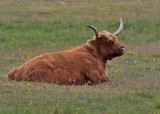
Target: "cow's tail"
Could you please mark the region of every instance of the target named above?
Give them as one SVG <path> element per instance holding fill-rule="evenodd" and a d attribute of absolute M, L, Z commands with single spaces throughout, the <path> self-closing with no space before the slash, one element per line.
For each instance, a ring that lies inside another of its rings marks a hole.
<path fill-rule="evenodd" d="M 17 69 L 16 68 L 12 70 L 8 73 L 7 77 L 8 81 L 16 80 L 14 78 L 14 76 L 17 71 Z"/>

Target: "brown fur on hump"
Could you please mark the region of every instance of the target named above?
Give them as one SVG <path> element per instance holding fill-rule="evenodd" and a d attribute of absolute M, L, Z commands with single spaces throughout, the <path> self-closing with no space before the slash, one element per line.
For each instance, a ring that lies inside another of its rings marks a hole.
<path fill-rule="evenodd" d="M 103 59 L 105 55 L 110 51 L 104 47 L 106 46 L 103 41 L 102 43 L 100 44 L 105 53 L 103 54 L 99 54 L 99 50 L 97 48 L 97 40 L 94 38 L 90 40 L 89 39 L 87 43 L 79 47 L 72 49 L 59 52 L 55 53 L 49 53 L 38 56 L 31 59 L 21 66 L 10 71 L 8 75 L 8 80 L 10 81 L 14 80 L 18 81 L 37 82 L 41 82 L 54 83 L 62 85 L 81 84 L 79 85 L 84 84 L 88 81 L 89 81 L 93 84 L 101 83 L 104 82 L 109 81 L 109 79 L 106 75 L 106 60 L 104 61 Z M 117 42 L 117 38 L 110 33 L 106 31 L 99 32 L 99 36 L 114 40 L 116 42 Z"/>

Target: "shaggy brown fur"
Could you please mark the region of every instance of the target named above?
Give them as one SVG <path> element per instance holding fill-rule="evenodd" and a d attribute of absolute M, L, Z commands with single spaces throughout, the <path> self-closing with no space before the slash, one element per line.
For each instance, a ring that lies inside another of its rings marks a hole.
<path fill-rule="evenodd" d="M 14 80 L 18 81 L 37 82 L 41 82 L 54 83 L 62 85 L 72 85 L 70 84 L 80 85 L 84 84 L 90 80 L 91 84 L 95 84 L 104 82 L 109 81 L 109 79 L 106 75 L 106 61 L 111 59 L 117 56 L 119 56 L 123 55 L 124 51 L 124 47 L 119 44 L 116 37 L 110 33 L 106 31 L 103 31 L 99 33 L 99 37 L 97 40 L 95 37 L 87 42 L 87 43 L 79 47 L 72 49 L 60 52 L 54 53 L 47 53 L 31 59 L 27 62 L 19 67 L 14 69 L 9 72 L 8 76 L 8 80 L 10 81 Z"/>

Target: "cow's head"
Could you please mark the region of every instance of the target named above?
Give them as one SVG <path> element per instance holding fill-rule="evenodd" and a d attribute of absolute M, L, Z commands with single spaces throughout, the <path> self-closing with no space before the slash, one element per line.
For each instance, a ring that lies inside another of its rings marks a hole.
<path fill-rule="evenodd" d="M 103 59 L 108 60 L 110 60 L 115 57 L 120 56 L 124 54 L 125 50 L 124 46 L 123 46 L 118 42 L 117 37 L 119 35 L 123 28 L 123 22 L 121 17 L 120 20 L 120 26 L 118 30 L 114 33 L 111 33 L 104 30 L 104 31 L 98 33 L 97 29 L 95 27 L 91 26 L 86 26 L 94 30 L 95 34 L 95 38 L 94 36 L 93 40 L 89 40 L 89 43 L 95 44 L 93 45 L 96 47 L 97 51 L 103 58 Z"/>

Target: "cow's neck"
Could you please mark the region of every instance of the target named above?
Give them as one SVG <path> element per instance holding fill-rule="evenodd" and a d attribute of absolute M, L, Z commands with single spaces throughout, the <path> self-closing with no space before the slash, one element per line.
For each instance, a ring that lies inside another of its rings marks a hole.
<path fill-rule="evenodd" d="M 100 60 L 105 64 L 106 64 L 107 59 L 103 57 L 102 52 L 101 54 L 100 49 L 95 46 L 92 46 L 88 44 L 84 44 L 83 46 L 84 46 L 88 53 L 92 55 L 94 57 Z"/>

